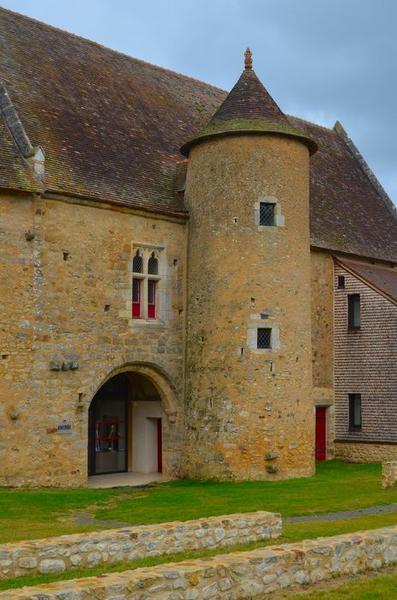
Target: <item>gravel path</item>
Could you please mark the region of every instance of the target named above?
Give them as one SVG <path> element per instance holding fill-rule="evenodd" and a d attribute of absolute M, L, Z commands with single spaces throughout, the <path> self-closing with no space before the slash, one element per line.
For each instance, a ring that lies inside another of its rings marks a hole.
<path fill-rule="evenodd" d="M 363 516 L 384 514 L 397 512 L 397 503 L 387 505 L 373 506 L 361 509 L 349 511 L 341 511 L 317 515 L 308 515 L 293 517 L 282 518 L 284 522 L 302 522 L 325 521 L 333 521 L 356 518 Z"/>
<path fill-rule="evenodd" d="M 341 511 L 317 515 L 307 515 L 292 517 L 287 517 L 283 518 L 283 523 L 298 522 L 336 521 L 357 518 L 369 515 L 375 515 L 397 513 L 397 503 L 387 505 L 371 506 L 372 507 L 349 511 Z M 103 527 L 112 527 L 116 528 L 134 525 L 131 523 L 96 519 L 88 513 L 77 513 L 74 518 L 74 523 L 78 525 L 97 525 Z"/>

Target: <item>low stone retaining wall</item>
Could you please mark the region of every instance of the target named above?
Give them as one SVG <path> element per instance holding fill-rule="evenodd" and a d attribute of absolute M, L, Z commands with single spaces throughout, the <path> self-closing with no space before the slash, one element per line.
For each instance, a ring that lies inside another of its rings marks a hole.
<path fill-rule="evenodd" d="M 62 598 L 69 600 L 95 599 L 112 600 L 174 599 L 187 600 L 239 600 L 265 596 L 280 590 L 296 589 L 340 576 L 353 575 L 366 570 L 375 570 L 383 566 L 397 563 L 397 526 L 376 530 L 306 541 L 299 543 L 273 546 L 248 552 L 233 553 L 204 560 L 194 560 L 90 578 L 55 583 L 0 593 L 0 600 L 58 600 Z"/>
<path fill-rule="evenodd" d="M 254 513 L 242 513 L 196 520 L 124 528 L 91 533 L 67 535 L 53 538 L 0 545 L 0 579 L 11 578 L 34 573 L 49 573 L 60 572 L 77 567 L 93 566 L 102 563 L 110 563 L 147 557 L 208 548 L 220 548 L 239 543 L 243 543 L 278 537 L 282 530 L 282 523 L 280 514 L 259 511 Z"/>
<path fill-rule="evenodd" d="M 397 478 L 397 461 L 395 460 L 393 461 L 388 461 L 382 462 L 382 476 L 381 480 L 382 488 L 384 489 L 392 487 L 396 484 Z"/>
<path fill-rule="evenodd" d="M 350 442 L 334 442 L 334 450 L 335 458 L 357 463 L 381 462 L 387 460 L 397 460 L 397 444 L 386 444 Z"/>

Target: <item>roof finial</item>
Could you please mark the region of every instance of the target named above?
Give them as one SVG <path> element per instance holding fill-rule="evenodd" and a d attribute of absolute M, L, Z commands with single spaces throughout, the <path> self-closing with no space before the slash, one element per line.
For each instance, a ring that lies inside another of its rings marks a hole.
<path fill-rule="evenodd" d="M 250 49 L 251 48 L 247 48 L 244 55 L 245 57 L 245 69 L 252 69 L 252 53 Z"/>

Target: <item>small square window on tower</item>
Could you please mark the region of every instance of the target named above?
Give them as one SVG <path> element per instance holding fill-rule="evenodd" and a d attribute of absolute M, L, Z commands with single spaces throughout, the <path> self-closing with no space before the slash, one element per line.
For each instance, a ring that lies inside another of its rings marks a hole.
<path fill-rule="evenodd" d="M 275 226 L 275 203 L 261 202 L 259 204 L 259 226 Z"/>
<path fill-rule="evenodd" d="M 257 348 L 260 349 L 271 349 L 271 328 L 258 328 L 257 331 Z"/>

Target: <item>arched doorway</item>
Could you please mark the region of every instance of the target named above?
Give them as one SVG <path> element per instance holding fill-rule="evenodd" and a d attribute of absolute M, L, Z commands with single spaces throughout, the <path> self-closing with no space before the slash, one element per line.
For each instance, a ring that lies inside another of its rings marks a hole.
<path fill-rule="evenodd" d="M 164 417 L 163 404 L 157 389 L 150 378 L 139 372 L 121 372 L 108 379 L 99 389 L 92 400 L 89 410 L 88 443 L 88 475 L 100 475 L 130 471 L 138 473 L 161 473 L 163 469 L 163 423 Z"/>

